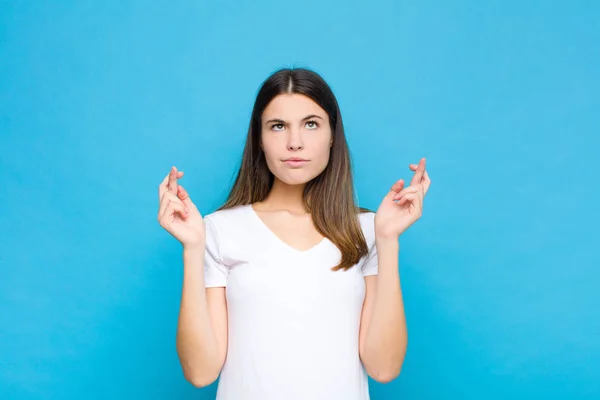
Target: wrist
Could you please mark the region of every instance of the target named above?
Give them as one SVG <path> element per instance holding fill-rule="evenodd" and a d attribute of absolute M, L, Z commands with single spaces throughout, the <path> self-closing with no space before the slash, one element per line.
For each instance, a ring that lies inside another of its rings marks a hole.
<path fill-rule="evenodd" d="M 395 235 L 376 235 L 375 239 L 375 243 L 378 250 L 377 252 L 386 251 L 386 249 L 390 249 L 394 250 L 399 248 L 399 237 Z"/>
<path fill-rule="evenodd" d="M 205 249 L 205 243 L 203 242 L 198 242 L 200 243 L 183 244 L 183 251 L 186 253 L 195 253 L 199 252 L 200 253 L 204 253 Z"/>
<path fill-rule="evenodd" d="M 394 233 L 384 233 L 376 230 L 375 233 L 375 237 L 377 242 L 387 243 L 391 243 L 398 242 L 399 237 L 400 236 Z"/>

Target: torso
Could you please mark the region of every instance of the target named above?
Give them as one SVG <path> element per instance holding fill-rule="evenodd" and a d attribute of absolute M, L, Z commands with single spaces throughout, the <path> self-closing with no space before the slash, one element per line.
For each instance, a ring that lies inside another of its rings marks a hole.
<path fill-rule="evenodd" d="M 365 400 L 369 398 L 368 381 L 358 353 L 360 319 L 365 292 L 362 262 L 347 271 L 330 271 L 340 261 L 340 252 L 329 240 L 317 234 L 310 221 L 294 232 L 264 213 L 256 212 L 250 205 L 217 212 L 207 216 L 218 240 L 208 240 L 212 230 L 207 230 L 207 245 L 214 243 L 212 252 L 219 255 L 219 269 L 226 271 L 226 278 L 216 272 L 215 266 L 207 263 L 205 269 L 207 286 L 226 286 L 228 317 L 228 340 L 227 357 L 219 380 L 217 400 L 306 400 Z M 369 247 L 374 246 L 373 213 L 360 215 L 361 224 Z M 313 236 L 301 238 L 312 229 Z"/>

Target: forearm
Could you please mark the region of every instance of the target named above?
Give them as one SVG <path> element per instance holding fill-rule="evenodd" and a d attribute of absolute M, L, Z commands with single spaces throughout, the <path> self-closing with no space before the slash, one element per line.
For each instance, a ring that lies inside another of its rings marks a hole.
<path fill-rule="evenodd" d="M 217 339 L 210 320 L 204 283 L 204 246 L 183 251 L 184 275 L 181 301 L 177 333 L 177 351 L 186 379 L 199 386 L 203 386 L 209 384 L 217 378 L 221 366 L 219 360 Z"/>
<path fill-rule="evenodd" d="M 379 265 L 377 280 L 377 292 L 373 306 L 371 319 L 366 337 L 365 348 L 365 364 L 375 375 L 380 376 L 382 380 L 388 381 L 395 378 L 400 372 L 407 346 L 407 331 L 398 264 L 399 256 L 399 244 L 397 238 L 377 238 L 376 242 Z"/>

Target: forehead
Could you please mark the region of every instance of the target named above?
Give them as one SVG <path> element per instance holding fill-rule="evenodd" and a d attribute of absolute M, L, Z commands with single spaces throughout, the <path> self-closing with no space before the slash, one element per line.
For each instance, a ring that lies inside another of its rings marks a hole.
<path fill-rule="evenodd" d="M 318 104 L 308 97 L 304 95 L 294 93 L 292 94 L 281 94 L 277 96 L 268 104 L 263 113 L 263 120 L 267 120 L 272 118 L 276 118 L 290 121 L 295 120 L 300 120 L 311 114 L 319 115 L 324 118 L 327 118 L 327 114 Z"/>

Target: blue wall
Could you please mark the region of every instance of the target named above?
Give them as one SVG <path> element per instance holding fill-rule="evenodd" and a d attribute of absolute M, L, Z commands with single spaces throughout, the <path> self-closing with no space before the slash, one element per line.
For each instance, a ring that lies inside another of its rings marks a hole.
<path fill-rule="evenodd" d="M 423 2 L 385 1 L 374 4 L 311 0 L 286 4 L 276 1 L 1 1 L 0 6 L 0 235 L 0 399 L 212 399 L 216 388 L 195 389 L 183 379 L 175 349 L 175 334 L 182 279 L 181 248 L 156 222 L 157 186 L 173 163 L 187 172 L 183 182 L 204 214 L 214 210 L 224 198 L 239 160 L 253 99 L 261 80 L 281 66 L 309 66 L 323 74 L 339 97 L 355 164 L 357 188 L 363 206 L 375 207 L 395 179 L 411 177 L 407 165 L 425 155 L 433 183 L 422 219 L 401 238 L 401 270 L 410 334 L 408 354 L 401 377 L 389 385 L 372 384 L 372 399 L 600 399 L 599 222 L 600 8 L 600 2 L 440 1 Z"/>

